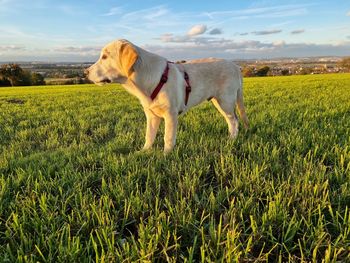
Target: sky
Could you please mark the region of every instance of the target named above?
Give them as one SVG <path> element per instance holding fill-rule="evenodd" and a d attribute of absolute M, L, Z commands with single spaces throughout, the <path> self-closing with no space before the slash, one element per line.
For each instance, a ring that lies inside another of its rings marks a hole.
<path fill-rule="evenodd" d="M 261 59 L 286 57 L 333 56 L 350 56 L 350 0 L 314 0 L 309 1 L 301 0 L 279 1 L 275 0 L 237 1 L 232 0 L 214 1 L 181 0 L 171 1 L 145 0 L 140 1 L 84 0 L 69 1 L 65 0 L 0 0 L 0 61 L 91 62 L 96 60 L 103 46 L 116 39 L 126 39 L 143 48 L 172 60 L 184 60 L 207 57 L 217 57 L 231 59 Z"/>

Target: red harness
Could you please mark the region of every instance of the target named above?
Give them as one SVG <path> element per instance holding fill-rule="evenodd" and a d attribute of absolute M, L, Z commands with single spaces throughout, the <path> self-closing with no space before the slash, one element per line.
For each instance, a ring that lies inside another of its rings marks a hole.
<path fill-rule="evenodd" d="M 169 63 L 173 63 L 171 62 L 167 62 L 166 68 L 165 68 L 160 80 L 158 84 L 154 90 L 153 91 L 150 97 L 151 97 L 152 100 L 154 100 L 168 79 L 169 69 Z M 186 82 L 185 93 L 185 105 L 187 105 L 189 97 L 189 93 L 191 92 L 191 87 L 189 81 L 189 77 L 187 73 L 188 72 L 184 72 L 184 78 Z"/>

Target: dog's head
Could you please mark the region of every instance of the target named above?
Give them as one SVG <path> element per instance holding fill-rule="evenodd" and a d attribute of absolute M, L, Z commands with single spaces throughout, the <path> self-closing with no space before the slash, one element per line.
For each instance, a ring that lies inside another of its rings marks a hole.
<path fill-rule="evenodd" d="M 133 44 L 126 40 L 118 40 L 108 44 L 102 49 L 99 60 L 85 71 L 87 78 L 95 83 L 100 85 L 113 82 L 122 83 L 133 74 L 134 70 L 134 65 L 138 59 L 138 55 L 137 50 Z"/>

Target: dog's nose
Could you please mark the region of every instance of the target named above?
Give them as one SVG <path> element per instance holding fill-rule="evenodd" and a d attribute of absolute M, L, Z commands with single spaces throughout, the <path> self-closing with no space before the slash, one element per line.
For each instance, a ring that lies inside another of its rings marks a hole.
<path fill-rule="evenodd" d="M 89 74 L 89 69 L 85 69 L 84 72 L 84 73 L 87 77 Z"/>

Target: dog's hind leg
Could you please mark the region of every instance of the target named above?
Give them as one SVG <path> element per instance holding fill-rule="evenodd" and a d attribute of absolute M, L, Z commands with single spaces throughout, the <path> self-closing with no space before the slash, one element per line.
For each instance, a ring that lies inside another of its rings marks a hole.
<path fill-rule="evenodd" d="M 245 110 L 243 99 L 243 91 L 241 87 L 237 92 L 237 99 L 236 106 L 242 121 L 246 130 L 247 129 L 249 128 L 249 123 Z"/>
<path fill-rule="evenodd" d="M 232 102 L 228 102 L 224 100 L 216 99 L 218 98 L 213 98 L 211 101 L 217 109 L 224 117 L 228 125 L 229 134 L 231 138 L 235 138 L 237 136 L 238 132 L 238 123 L 239 125 L 237 118 L 234 108 L 234 103 L 233 99 Z"/>
<path fill-rule="evenodd" d="M 161 118 L 157 116 L 149 110 L 145 110 L 145 111 L 147 122 L 146 134 L 145 139 L 145 144 L 142 150 L 146 150 L 151 149 L 155 139 L 159 126 L 161 119 Z"/>

